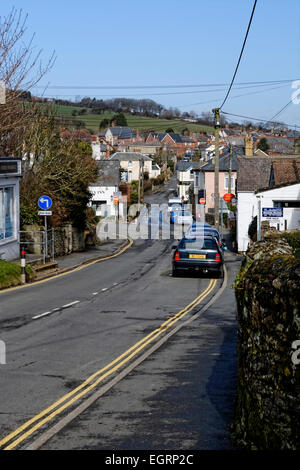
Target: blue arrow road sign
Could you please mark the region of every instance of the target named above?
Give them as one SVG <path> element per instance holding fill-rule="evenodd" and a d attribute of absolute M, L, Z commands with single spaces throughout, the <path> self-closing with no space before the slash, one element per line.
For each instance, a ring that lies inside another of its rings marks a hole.
<path fill-rule="evenodd" d="M 52 205 L 52 201 L 50 197 L 46 196 L 41 196 L 38 201 L 38 206 L 43 210 L 48 210 Z"/>

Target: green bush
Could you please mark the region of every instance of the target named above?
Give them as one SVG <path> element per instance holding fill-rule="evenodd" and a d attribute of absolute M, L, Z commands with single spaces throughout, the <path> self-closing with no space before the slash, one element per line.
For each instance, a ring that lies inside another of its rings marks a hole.
<path fill-rule="evenodd" d="M 30 203 L 32 204 L 27 204 L 21 203 L 20 206 L 20 225 L 21 229 L 26 225 L 39 225 L 41 224 L 41 220 L 39 216 L 38 215 L 38 208 L 36 204 Z"/>
<path fill-rule="evenodd" d="M 21 269 L 20 265 L 2 260 L 0 260 L 0 288 L 5 288 L 15 286 L 21 284 Z M 32 281 L 34 277 L 34 273 L 32 267 L 27 265 L 26 268 L 26 281 Z"/>
<path fill-rule="evenodd" d="M 292 232 L 293 231 L 289 231 L 283 232 L 282 236 L 292 248 L 296 249 L 300 249 L 300 230 L 299 230 Z"/>
<path fill-rule="evenodd" d="M 138 192 L 136 191 L 131 191 L 130 196 L 130 202 L 131 204 L 135 204 L 138 203 Z"/>
<path fill-rule="evenodd" d="M 132 191 L 136 191 L 138 188 L 139 183 L 138 180 L 132 180 L 130 184 L 130 187 Z"/>

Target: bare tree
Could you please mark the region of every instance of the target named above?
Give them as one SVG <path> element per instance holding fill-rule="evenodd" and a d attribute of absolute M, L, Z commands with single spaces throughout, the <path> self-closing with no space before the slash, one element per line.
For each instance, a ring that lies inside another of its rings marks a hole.
<path fill-rule="evenodd" d="M 17 10 L 13 7 L 9 14 L 5 17 L 0 17 L 0 80 L 4 83 L 5 89 L 5 103 L 0 105 L 0 151 L 5 154 L 18 152 L 22 144 L 22 133 L 25 129 L 34 109 L 28 103 L 24 103 L 21 99 L 22 94 L 33 88 L 51 68 L 54 64 L 56 56 L 54 51 L 44 66 L 41 59 L 42 51 L 34 52 L 34 33 L 26 43 L 26 37 L 27 29 L 26 24 L 28 15 L 24 15 L 22 10 Z"/>

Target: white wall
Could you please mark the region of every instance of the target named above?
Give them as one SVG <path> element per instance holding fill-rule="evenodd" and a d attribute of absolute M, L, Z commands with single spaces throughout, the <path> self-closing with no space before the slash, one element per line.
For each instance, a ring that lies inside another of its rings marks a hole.
<path fill-rule="evenodd" d="M 267 191 L 262 192 L 257 194 L 257 196 L 261 196 L 262 207 L 274 207 L 273 201 L 293 201 L 300 200 L 300 183 L 291 185 Z M 284 230 L 285 226 L 289 229 L 296 229 L 300 228 L 300 208 L 293 208 L 283 207 L 283 217 L 275 221 L 269 220 L 271 226 L 274 226 L 280 230 Z M 262 217 L 262 220 L 267 220 L 267 219 Z"/>
<path fill-rule="evenodd" d="M 237 211 L 237 236 L 238 252 L 246 251 L 250 240 L 248 236 L 248 229 L 251 222 L 258 213 L 258 195 L 261 199 L 261 208 L 269 208 L 274 207 L 274 201 L 300 201 L 300 184 L 291 185 L 260 192 L 256 194 L 252 192 L 238 192 Z M 276 220 L 267 219 L 262 217 L 262 220 L 269 220 L 271 226 L 273 226 L 282 231 L 286 229 L 300 229 L 300 208 L 287 208 L 283 207 L 283 217 Z"/>
<path fill-rule="evenodd" d="M 115 207 L 112 198 L 114 193 L 119 191 L 117 186 L 111 186 L 107 187 L 101 186 L 98 187 L 94 186 L 89 188 L 89 190 L 92 195 L 90 202 L 91 207 L 96 201 L 105 201 L 106 207 L 100 205 L 96 211 L 96 216 L 111 216 L 115 215 Z M 103 214 L 105 210 L 108 214 Z"/>
<path fill-rule="evenodd" d="M 250 224 L 253 219 L 257 214 L 257 199 L 255 196 L 254 192 L 238 192 L 237 209 L 237 237 L 238 251 L 242 252 L 247 250 L 250 240 L 248 234 L 248 229 Z"/>

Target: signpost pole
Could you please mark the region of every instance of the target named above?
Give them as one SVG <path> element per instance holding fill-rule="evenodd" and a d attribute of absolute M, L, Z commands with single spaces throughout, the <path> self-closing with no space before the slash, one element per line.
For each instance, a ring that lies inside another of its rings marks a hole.
<path fill-rule="evenodd" d="M 47 217 L 45 214 L 44 219 L 44 223 L 45 239 L 45 259 L 47 259 L 48 255 L 48 244 L 47 223 Z"/>
<path fill-rule="evenodd" d="M 257 225 L 257 241 L 260 241 L 261 239 L 261 199 L 259 195 L 258 197 L 258 208 Z"/>
<path fill-rule="evenodd" d="M 47 217 L 48 215 L 52 215 L 52 212 L 48 210 L 50 209 L 52 205 L 52 201 L 50 197 L 46 196 L 41 196 L 38 200 L 38 205 L 41 210 L 43 211 L 39 211 L 38 215 L 42 216 L 43 214 L 44 218 L 44 237 L 43 241 L 44 245 L 44 265 L 48 256 L 48 244 L 47 223 Z"/>

